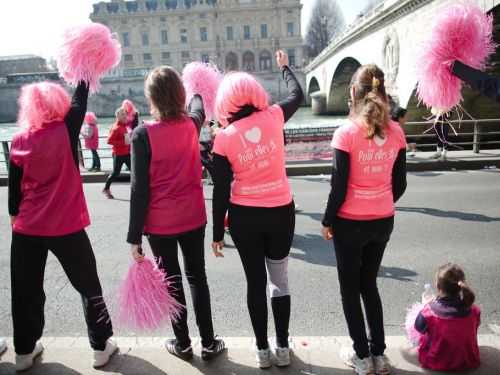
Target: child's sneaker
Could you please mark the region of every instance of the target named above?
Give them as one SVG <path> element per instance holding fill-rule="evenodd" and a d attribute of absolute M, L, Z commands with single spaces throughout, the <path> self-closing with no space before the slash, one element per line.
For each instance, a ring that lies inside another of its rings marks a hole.
<path fill-rule="evenodd" d="M 390 366 L 388 358 L 384 355 L 379 355 L 381 356 L 373 356 L 374 368 L 377 375 L 389 375 L 390 373 Z"/>
<path fill-rule="evenodd" d="M 281 367 L 285 367 L 290 365 L 290 350 L 291 349 L 287 348 L 276 347 L 274 351 L 274 352 L 276 359 L 276 366 Z"/>
<path fill-rule="evenodd" d="M 0 338 L 0 355 L 4 353 L 7 349 L 7 344 L 5 339 L 4 338 Z"/>
<path fill-rule="evenodd" d="M 268 347 L 267 349 L 263 349 L 261 350 L 257 349 L 256 352 L 256 359 L 258 367 L 262 369 L 270 368 L 272 366 L 271 357 L 271 351 Z"/>
<path fill-rule="evenodd" d="M 39 343 L 39 340 L 36 344 L 34 349 L 32 353 L 28 354 L 20 355 L 16 355 L 15 361 L 16 361 L 15 367 L 17 372 L 18 371 L 25 371 L 29 369 L 33 366 L 34 360 L 37 357 L 42 353 L 44 349 L 40 341 Z"/>
<path fill-rule="evenodd" d="M 354 369 L 355 373 L 359 375 L 376 375 L 374 368 L 373 362 L 371 357 L 367 357 L 362 359 L 358 357 L 354 351 L 351 348 L 343 347 L 340 352 L 340 357 L 344 362 L 348 366 Z"/>
<path fill-rule="evenodd" d="M 94 352 L 93 367 L 97 369 L 103 367 L 108 364 L 109 361 L 112 356 L 118 351 L 118 347 L 116 343 L 112 340 L 108 339 L 105 346 L 105 349 L 101 351 L 102 350 L 94 350 Z"/>
<path fill-rule="evenodd" d="M 167 351 L 171 354 L 180 358 L 183 360 L 187 361 L 191 359 L 193 357 L 193 353 L 192 346 L 190 345 L 184 348 L 183 348 L 178 344 L 176 339 L 168 339 L 165 343 L 165 347 Z"/>
<path fill-rule="evenodd" d="M 106 196 L 106 198 L 110 199 L 114 199 L 114 197 L 111 192 L 110 189 L 103 189 L 102 193 Z"/>
<path fill-rule="evenodd" d="M 207 348 L 203 347 L 202 348 L 201 355 L 202 359 L 206 361 L 214 358 L 220 354 L 225 350 L 225 342 L 221 339 L 216 336 L 212 345 Z"/>

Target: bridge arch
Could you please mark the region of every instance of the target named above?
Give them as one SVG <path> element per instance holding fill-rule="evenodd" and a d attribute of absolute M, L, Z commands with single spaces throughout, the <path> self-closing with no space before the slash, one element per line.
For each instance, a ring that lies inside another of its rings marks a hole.
<path fill-rule="evenodd" d="M 332 114 L 341 115 L 345 115 L 349 113 L 349 108 L 348 103 L 350 94 L 349 89 L 352 76 L 361 65 L 359 61 L 351 57 L 345 57 L 338 65 L 333 75 L 327 99 L 327 112 Z"/>
<path fill-rule="evenodd" d="M 318 80 L 315 78 L 317 77 L 312 77 L 308 85 L 307 95 L 310 97 L 311 94 L 317 91 L 320 91 L 320 86 Z"/>

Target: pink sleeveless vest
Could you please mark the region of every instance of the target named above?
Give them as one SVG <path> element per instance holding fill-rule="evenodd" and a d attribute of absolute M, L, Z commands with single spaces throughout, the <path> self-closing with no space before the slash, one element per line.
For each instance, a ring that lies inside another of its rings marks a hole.
<path fill-rule="evenodd" d="M 151 149 L 151 162 L 149 171 L 150 185 L 150 200 L 144 230 L 146 234 L 166 235 L 177 234 L 189 231 L 205 225 L 207 220 L 201 179 L 202 175 L 202 168 L 201 164 L 197 130 L 192 120 L 187 118 L 146 124 L 147 131 Z"/>
<path fill-rule="evenodd" d="M 455 371 L 478 368 L 480 364 L 480 357 L 477 339 L 477 332 L 480 322 L 480 309 L 475 305 L 472 306 L 472 310 L 469 316 L 465 317 L 440 317 L 433 313 L 429 305 L 425 305 L 422 313 L 426 320 L 428 329 L 421 337 L 418 351 L 419 353 L 419 361 L 424 368 L 440 371 Z"/>
<path fill-rule="evenodd" d="M 81 230 L 90 224 L 86 203 L 83 191 L 81 177 L 72 155 L 68 132 L 64 122 L 54 122 L 35 132 L 23 131 L 15 135 L 12 141 L 11 152 L 11 160 L 24 170 L 21 185 L 22 199 L 13 230 L 22 234 L 38 236 L 60 236 L 70 234 Z"/>

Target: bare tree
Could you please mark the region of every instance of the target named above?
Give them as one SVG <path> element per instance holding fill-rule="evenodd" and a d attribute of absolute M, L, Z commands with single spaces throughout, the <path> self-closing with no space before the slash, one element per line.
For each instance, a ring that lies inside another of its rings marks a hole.
<path fill-rule="evenodd" d="M 315 0 L 307 28 L 306 39 L 310 58 L 314 58 L 327 46 L 334 37 L 344 29 L 345 23 L 344 16 L 336 0 Z"/>

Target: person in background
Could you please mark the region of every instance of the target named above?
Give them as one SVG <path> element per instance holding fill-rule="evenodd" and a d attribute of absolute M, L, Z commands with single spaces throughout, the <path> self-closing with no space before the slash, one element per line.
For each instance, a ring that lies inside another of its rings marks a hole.
<path fill-rule="evenodd" d="M 99 144 L 99 136 L 97 122 L 97 118 L 93 112 L 87 112 L 85 116 L 85 123 L 82 129 L 81 134 L 83 136 L 84 140 L 85 147 L 91 151 L 92 155 L 92 166 L 88 171 L 95 172 L 101 172 L 101 164 L 99 155 L 97 151 Z"/>
<path fill-rule="evenodd" d="M 375 65 L 364 65 L 357 70 L 352 79 L 350 91 L 352 103 L 349 122 L 335 131 L 332 142 L 334 152 L 330 194 L 322 223 L 322 234 L 325 240 L 332 241 L 337 262 L 337 269 L 343 308 L 350 336 L 353 342 L 353 348 L 342 348 L 340 357 L 360 375 L 386 375 L 390 373 L 388 361 L 384 354 L 386 348 L 382 304 L 377 285 L 377 277 L 384 253 L 394 227 L 395 203 L 403 194 L 406 188 L 406 146 L 405 135 L 400 125 L 390 120 L 388 99 L 385 88 L 383 71 Z M 368 323 L 370 341 L 367 336 L 364 314 Z M 362 298 L 364 306 L 364 313 L 361 304 Z"/>
<path fill-rule="evenodd" d="M 396 104 L 395 106 L 391 107 L 391 117 L 392 121 L 399 123 L 404 132 L 404 127 L 407 121 L 407 110 L 404 108 L 400 107 Z M 416 143 L 407 143 L 407 149 L 406 147 L 407 155 L 411 157 L 417 156 L 416 155 L 416 150 L 417 152 Z"/>
<path fill-rule="evenodd" d="M 119 177 L 122 167 L 124 164 L 130 169 L 131 164 L 130 149 L 130 136 L 127 127 L 127 118 L 126 111 L 122 108 L 118 108 L 115 114 L 116 119 L 108 137 L 107 143 L 112 146 L 113 166 L 113 171 L 108 177 L 104 187 L 103 194 L 109 199 L 114 199 L 114 197 L 111 193 L 110 188 L 111 184 Z"/>
<path fill-rule="evenodd" d="M 475 298 L 474 292 L 466 282 L 464 272 L 461 267 L 455 264 L 448 263 L 438 268 L 436 276 L 436 286 L 438 293 L 437 298 L 427 303 L 415 320 L 415 329 L 422 334 L 418 349 L 420 365 L 425 368 L 437 371 L 462 371 L 479 368 L 480 364 L 480 355 L 478 345 L 477 334 L 480 323 L 480 308 L 474 304 Z"/>

